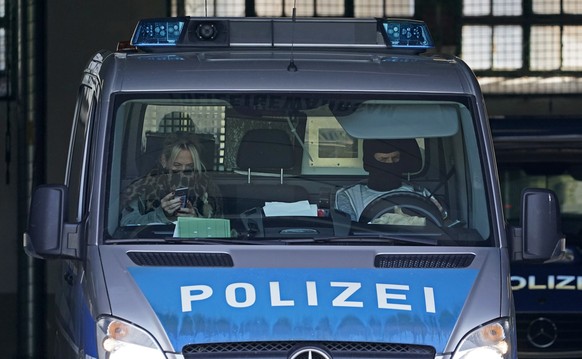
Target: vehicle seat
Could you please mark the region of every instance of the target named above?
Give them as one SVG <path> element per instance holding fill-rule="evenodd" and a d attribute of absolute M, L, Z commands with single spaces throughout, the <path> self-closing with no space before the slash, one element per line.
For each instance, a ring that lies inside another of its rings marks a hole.
<path fill-rule="evenodd" d="M 250 208 L 261 207 L 268 201 L 285 202 L 293 202 L 309 199 L 309 194 L 303 186 L 286 184 L 284 171 L 294 166 L 294 148 L 288 133 L 283 130 L 269 129 L 255 129 L 245 133 L 240 143 L 237 155 L 237 167 L 242 172 L 246 172 L 246 181 L 232 186 L 226 186 L 222 192 L 225 205 L 225 211 L 229 210 L 233 213 L 241 213 Z"/>
<path fill-rule="evenodd" d="M 177 132 L 185 132 L 196 133 L 196 126 L 188 114 L 176 111 L 167 114 L 160 120 L 157 131 L 150 131 L 146 132 L 146 140 L 145 149 L 138 161 L 138 166 L 140 174 L 145 174 L 158 164 L 163 150 L 165 139 L 171 134 Z M 198 149 L 201 160 L 207 171 L 215 169 L 216 158 L 215 158 L 217 147 L 216 136 L 209 134 L 196 134 L 199 144 Z"/>
<path fill-rule="evenodd" d="M 196 133 L 196 127 L 190 116 L 186 112 L 174 111 L 167 114 L 162 118 L 158 124 L 158 133 L 188 132 Z"/>
<path fill-rule="evenodd" d="M 251 170 L 259 172 L 273 172 L 274 169 L 279 173 L 282 184 L 283 182 L 283 170 L 292 168 L 294 164 L 294 150 L 288 134 L 284 130 L 262 129 L 256 129 L 246 132 L 242 139 L 238 150 L 236 162 L 239 169 L 247 172 L 249 184 L 251 182 Z"/>

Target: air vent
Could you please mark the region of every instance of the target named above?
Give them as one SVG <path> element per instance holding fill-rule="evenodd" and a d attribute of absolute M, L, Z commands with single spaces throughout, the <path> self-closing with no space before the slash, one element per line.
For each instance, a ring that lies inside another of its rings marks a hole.
<path fill-rule="evenodd" d="M 196 267 L 233 267 L 233 260 L 229 254 L 221 253 L 200 253 L 178 252 L 128 252 L 127 254 L 134 263 L 140 266 L 163 266 Z"/>
<path fill-rule="evenodd" d="M 474 254 L 403 254 L 386 254 L 386 255 L 377 255 L 374 262 L 375 267 L 380 268 L 464 268 L 469 266 L 472 262 L 474 258 Z"/>

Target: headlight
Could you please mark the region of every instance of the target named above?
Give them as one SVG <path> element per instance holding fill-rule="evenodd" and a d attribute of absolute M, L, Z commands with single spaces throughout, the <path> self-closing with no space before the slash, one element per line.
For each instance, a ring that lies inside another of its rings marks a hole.
<path fill-rule="evenodd" d="M 505 359 L 510 358 L 512 350 L 512 336 L 508 319 L 503 319 L 497 321 L 491 322 L 477 328 L 465 336 L 451 359 Z"/>
<path fill-rule="evenodd" d="M 115 318 L 103 317 L 97 323 L 97 335 L 99 355 L 100 358 L 115 359 L 128 359 L 132 358 L 149 359 L 166 359 L 165 355 L 152 336 L 144 330 L 124 321 Z"/>

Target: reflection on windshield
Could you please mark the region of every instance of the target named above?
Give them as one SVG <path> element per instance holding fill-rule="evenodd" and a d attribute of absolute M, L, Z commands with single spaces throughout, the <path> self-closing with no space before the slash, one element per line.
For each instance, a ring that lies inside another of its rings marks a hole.
<path fill-rule="evenodd" d="M 508 169 L 500 168 L 500 176 L 505 209 L 507 217 L 511 219 L 518 219 L 520 215 L 519 197 L 523 188 L 533 187 L 538 188 L 545 188 L 553 190 L 556 194 L 560 202 L 560 209 L 562 214 L 578 215 L 582 215 L 582 181 L 575 180 L 570 174 L 556 175 L 532 174 L 518 168 L 510 168 Z M 543 170 L 543 165 L 540 165 L 540 171 Z"/>
<path fill-rule="evenodd" d="M 230 94 L 175 99 L 169 98 L 119 98 L 109 175 L 109 192 L 106 229 L 112 240 L 187 238 L 195 239 L 229 238 L 238 243 L 257 240 L 317 244 L 342 243 L 346 245 L 393 243 L 452 245 L 490 245 L 490 225 L 478 146 L 468 105 L 462 101 L 419 101 L 354 97 L 239 95 Z"/>

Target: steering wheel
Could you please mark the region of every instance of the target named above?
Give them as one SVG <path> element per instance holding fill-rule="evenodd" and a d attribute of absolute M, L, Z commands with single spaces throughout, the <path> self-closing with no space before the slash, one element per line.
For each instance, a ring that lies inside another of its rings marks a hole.
<path fill-rule="evenodd" d="M 407 192 L 400 191 L 387 193 L 377 198 L 367 205 L 360 215 L 359 223 L 368 223 L 380 217 L 386 213 L 393 213 L 396 206 L 400 208 L 404 214 L 415 216 L 425 217 L 438 226 L 443 226 L 443 220 L 441 212 L 433 202 L 428 198 L 415 192 Z"/>

